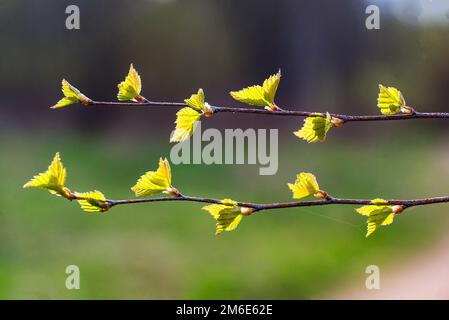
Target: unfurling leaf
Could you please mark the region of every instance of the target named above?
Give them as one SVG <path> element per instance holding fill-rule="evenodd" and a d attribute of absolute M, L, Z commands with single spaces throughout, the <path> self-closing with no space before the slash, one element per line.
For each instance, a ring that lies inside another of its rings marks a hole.
<path fill-rule="evenodd" d="M 236 202 L 230 199 L 224 199 L 218 204 L 213 204 L 205 206 L 202 209 L 207 211 L 213 216 L 216 221 L 216 235 L 220 235 L 225 231 L 231 231 L 237 228 L 243 216 L 241 212 L 241 209 Z"/>
<path fill-rule="evenodd" d="M 253 86 L 245 88 L 239 91 L 234 91 L 230 93 L 233 98 L 238 101 L 248 104 L 258 106 L 267 106 L 271 103 L 269 101 L 265 99 L 264 90 L 262 86 L 256 85 L 257 86 Z"/>
<path fill-rule="evenodd" d="M 281 77 L 280 70 L 278 73 L 271 76 L 265 80 L 262 86 L 258 85 L 253 86 L 245 88 L 239 91 L 234 91 L 230 92 L 231 96 L 236 100 L 247 104 L 264 107 L 269 110 L 272 111 L 279 109 L 276 105 L 274 100 L 276 93 Z"/>
<path fill-rule="evenodd" d="M 326 115 L 319 113 L 315 113 L 304 120 L 303 127 L 299 130 L 293 133 L 298 137 L 305 140 L 310 143 L 313 142 L 321 142 L 325 140 L 327 132 L 329 131 L 332 126 L 332 118 L 330 114 L 326 112 Z"/>
<path fill-rule="evenodd" d="M 397 89 L 393 87 L 386 87 L 380 84 L 379 84 L 378 105 L 382 114 L 389 115 L 396 114 L 400 113 L 406 109 L 406 103 L 404 98 L 401 92 Z"/>
<path fill-rule="evenodd" d="M 149 171 L 140 177 L 136 184 L 130 189 L 135 192 L 136 196 L 139 197 L 153 194 L 161 192 L 166 193 L 173 194 L 175 189 L 171 187 L 171 171 L 169 163 L 167 159 L 160 158 L 159 163 L 159 168 L 155 171 Z"/>
<path fill-rule="evenodd" d="M 141 79 L 137 71 L 134 68 L 132 63 L 130 66 L 129 72 L 124 81 L 118 84 L 119 93 L 118 91 L 117 97 L 119 101 L 124 101 L 129 100 L 137 102 L 142 102 L 144 98 L 140 96 L 141 90 L 142 89 L 141 84 Z"/>
<path fill-rule="evenodd" d="M 288 186 L 293 193 L 293 199 L 301 199 L 311 195 L 314 195 L 321 191 L 320 190 L 316 178 L 313 174 L 309 173 L 302 172 L 298 174 L 296 180 L 294 184 L 288 183 Z"/>
<path fill-rule="evenodd" d="M 95 190 L 90 192 L 82 193 L 75 192 L 76 199 L 84 211 L 90 213 L 105 212 L 109 209 L 109 205 L 104 195 L 99 191 Z"/>
<path fill-rule="evenodd" d="M 200 88 L 197 93 L 198 94 L 192 94 L 190 98 L 184 100 L 187 105 L 196 110 L 201 112 L 207 116 L 211 116 L 213 114 L 213 110 L 211 106 L 206 102 L 205 103 L 205 98 L 203 89 Z"/>
<path fill-rule="evenodd" d="M 200 87 L 197 94 L 192 94 L 190 98 L 184 100 L 189 107 L 182 108 L 177 112 L 176 127 L 172 134 L 170 138 L 170 142 L 180 142 L 188 139 L 193 133 L 196 127 L 201 116 L 204 115 L 208 117 L 212 116 L 213 112 L 212 107 L 205 101 L 204 92 Z"/>
<path fill-rule="evenodd" d="M 189 107 L 181 108 L 177 113 L 177 118 L 175 122 L 176 123 L 176 127 L 175 131 L 171 134 L 170 142 L 178 142 L 183 141 L 189 138 L 193 133 L 195 129 L 202 114 L 199 112 Z"/>
<path fill-rule="evenodd" d="M 22 187 L 25 188 L 40 188 L 48 190 L 50 193 L 68 198 L 72 197 L 69 189 L 65 187 L 66 174 L 66 170 L 63 165 L 60 157 L 59 153 L 56 153 L 51 164 L 49 166 L 47 171 L 39 174 L 35 176 Z"/>
<path fill-rule="evenodd" d="M 280 83 L 281 75 L 280 69 L 276 74 L 272 75 L 267 79 L 264 81 L 263 86 L 264 91 L 265 99 L 271 103 L 269 104 L 273 104 L 279 83 Z"/>
<path fill-rule="evenodd" d="M 368 217 L 367 220 L 367 237 L 373 233 L 379 226 L 384 225 L 388 225 L 392 223 L 394 218 L 395 213 L 393 207 L 393 206 L 387 204 L 386 200 L 380 199 L 375 199 L 371 201 L 372 204 L 360 207 L 356 209 L 357 212 Z"/>
<path fill-rule="evenodd" d="M 77 103 L 81 103 L 86 106 L 90 105 L 92 103 L 91 99 L 90 99 L 83 94 L 76 88 L 64 79 L 62 81 L 62 91 L 65 97 L 60 100 L 59 100 L 57 104 L 51 107 L 53 109 L 64 107 L 73 104 Z"/>

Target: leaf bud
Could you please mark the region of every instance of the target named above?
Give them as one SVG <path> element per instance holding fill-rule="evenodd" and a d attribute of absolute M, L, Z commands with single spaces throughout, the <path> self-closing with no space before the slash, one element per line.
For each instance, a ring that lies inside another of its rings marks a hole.
<path fill-rule="evenodd" d="M 342 127 L 344 123 L 344 120 L 340 119 L 341 118 L 332 117 L 331 120 L 332 125 L 338 128 L 338 127 Z"/>
<path fill-rule="evenodd" d="M 252 214 L 253 210 L 253 208 L 245 207 L 241 207 L 240 211 L 243 216 L 248 216 Z"/>
<path fill-rule="evenodd" d="M 174 196 L 179 196 L 180 194 L 178 190 L 176 188 L 172 187 L 168 187 L 164 192 L 163 190 L 163 193 L 168 194 Z"/>
<path fill-rule="evenodd" d="M 205 116 L 206 117 L 211 117 L 214 113 L 214 111 L 212 107 L 206 102 L 204 106 L 203 113 Z"/>
<path fill-rule="evenodd" d="M 392 210 L 394 214 L 401 214 L 404 210 L 405 209 L 404 206 L 400 205 L 394 205 L 393 207 L 392 205 Z"/>
<path fill-rule="evenodd" d="M 416 111 L 412 108 L 408 106 L 404 106 L 400 108 L 400 109 L 403 114 L 413 115 L 415 112 Z"/>
<path fill-rule="evenodd" d="M 321 191 L 321 190 L 317 192 L 314 195 L 315 198 L 320 199 L 326 199 L 328 195 L 325 191 Z"/>
<path fill-rule="evenodd" d="M 282 110 L 274 103 L 269 104 L 271 105 L 265 106 L 265 109 L 271 112 Z"/>

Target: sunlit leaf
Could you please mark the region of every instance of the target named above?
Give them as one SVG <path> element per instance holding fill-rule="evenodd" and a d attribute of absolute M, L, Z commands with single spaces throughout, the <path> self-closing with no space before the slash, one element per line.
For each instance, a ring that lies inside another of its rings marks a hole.
<path fill-rule="evenodd" d="M 213 111 L 210 105 L 205 101 L 205 97 L 203 89 L 200 88 L 197 93 L 198 94 L 192 94 L 190 98 L 184 100 L 186 104 L 197 111 L 201 112 L 207 116 L 211 116 L 213 113 Z"/>
<path fill-rule="evenodd" d="M 393 221 L 395 213 L 392 206 L 387 204 L 386 200 L 380 199 L 373 199 L 370 205 L 366 205 L 356 209 L 357 212 L 368 217 L 367 220 L 367 237 L 373 233 L 379 226 L 383 225 L 383 226 L 391 224 Z"/>
<path fill-rule="evenodd" d="M 198 111 L 202 111 L 205 107 L 205 98 L 203 89 L 200 88 L 197 94 L 192 94 L 190 98 L 184 100 L 186 104 L 190 106 L 192 108 L 197 110 Z"/>
<path fill-rule="evenodd" d="M 402 108 L 406 107 L 406 103 L 403 97 L 401 92 L 397 89 L 393 87 L 386 87 L 380 84 L 379 86 L 378 105 L 382 114 L 390 115 L 395 114 L 401 113 Z"/>
<path fill-rule="evenodd" d="M 213 204 L 205 206 L 202 209 L 207 211 L 213 216 L 216 221 L 216 235 L 222 234 L 225 231 L 231 231 L 237 228 L 243 216 L 240 208 L 236 202 L 230 199 L 223 199 L 220 204 Z"/>
<path fill-rule="evenodd" d="M 332 126 L 332 118 L 330 114 L 326 112 L 326 115 L 318 113 L 316 113 L 311 116 L 307 117 L 304 121 L 303 127 L 299 130 L 293 133 L 298 137 L 305 140 L 310 143 L 313 142 L 320 142 L 324 141 L 328 132 Z"/>
<path fill-rule="evenodd" d="M 57 104 L 51 107 L 53 109 L 64 107 L 73 104 L 77 103 L 81 103 L 86 106 L 90 104 L 92 101 L 77 89 L 64 79 L 62 81 L 62 91 L 64 95 L 64 97 L 60 100 L 59 100 Z"/>
<path fill-rule="evenodd" d="M 36 188 L 47 189 L 50 193 L 66 197 L 70 197 L 70 191 L 65 187 L 66 175 L 66 170 L 63 165 L 60 157 L 59 153 L 56 153 L 53 160 L 49 166 L 47 171 L 39 174 L 35 176 L 22 187 L 25 188 Z"/>
<path fill-rule="evenodd" d="M 276 110 L 277 108 L 274 101 L 276 93 L 281 77 L 280 71 L 276 74 L 271 76 L 265 80 L 262 86 L 258 85 L 248 87 L 243 89 L 239 91 L 234 91 L 230 92 L 231 96 L 236 100 L 248 104 L 258 106 L 266 107 L 272 111 Z"/>
<path fill-rule="evenodd" d="M 171 171 L 169 163 L 167 159 L 160 158 L 159 163 L 159 168 L 155 171 L 149 171 L 140 177 L 136 184 L 130 189 L 134 191 L 137 197 L 163 192 L 167 192 L 171 186 Z"/>
<path fill-rule="evenodd" d="M 189 138 L 193 133 L 195 129 L 202 114 L 199 112 L 189 107 L 181 108 L 177 113 L 177 118 L 175 122 L 176 124 L 176 128 L 171 137 L 169 142 L 178 142 L 183 141 Z"/>
<path fill-rule="evenodd" d="M 104 195 L 99 191 L 96 190 L 94 191 L 84 193 L 80 193 L 76 192 L 75 195 L 79 204 L 84 211 L 90 213 L 105 212 L 109 209 L 109 205 Z"/>
<path fill-rule="evenodd" d="M 119 93 L 118 91 L 117 97 L 119 101 L 124 101 L 129 100 L 137 102 L 141 102 L 143 98 L 140 95 L 142 87 L 141 83 L 141 79 L 137 71 L 134 68 L 132 63 L 130 66 L 129 72 L 124 81 L 118 85 Z"/>
<path fill-rule="evenodd" d="M 263 87 L 261 86 L 255 85 L 257 86 L 253 86 L 245 88 L 239 91 L 235 91 L 230 93 L 233 98 L 238 101 L 248 104 L 258 106 L 268 106 L 270 102 L 265 99 L 265 97 Z"/>
<path fill-rule="evenodd" d="M 311 195 L 313 195 L 320 191 L 316 178 L 313 174 L 309 173 L 302 172 L 297 175 L 296 180 L 294 184 L 288 183 L 288 186 L 293 193 L 293 199 L 301 199 Z"/>
<path fill-rule="evenodd" d="M 281 76 L 281 72 L 279 71 L 275 74 L 270 76 L 269 78 L 265 80 L 263 84 L 264 94 L 265 99 L 270 102 L 270 104 L 274 103 L 274 101 L 277 89 L 280 82 Z"/>

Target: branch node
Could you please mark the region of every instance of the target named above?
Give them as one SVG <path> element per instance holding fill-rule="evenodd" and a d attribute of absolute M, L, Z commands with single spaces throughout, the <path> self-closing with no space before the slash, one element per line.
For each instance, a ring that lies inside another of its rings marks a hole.
<path fill-rule="evenodd" d="M 213 107 L 206 102 L 205 105 L 205 109 L 204 107 L 203 113 L 205 116 L 206 117 L 210 117 L 214 114 L 215 110 L 215 107 Z"/>
<path fill-rule="evenodd" d="M 264 107 L 264 109 L 266 109 L 268 111 L 273 112 L 277 111 L 281 111 L 283 110 L 274 103 L 273 103 L 269 105 Z"/>
<path fill-rule="evenodd" d="M 253 208 L 247 207 L 241 207 L 241 211 L 240 209 L 242 215 L 244 216 L 248 216 L 252 214 L 254 210 Z"/>
<path fill-rule="evenodd" d="M 394 205 L 393 207 L 392 205 L 392 210 L 394 214 L 398 215 L 402 213 L 405 209 L 406 208 L 402 205 Z"/>
<path fill-rule="evenodd" d="M 163 193 L 173 196 L 177 197 L 181 196 L 181 193 L 174 187 L 170 187 L 168 188 L 164 191 L 163 192 Z"/>
<path fill-rule="evenodd" d="M 323 200 L 326 199 L 328 199 L 329 196 L 328 196 L 327 192 L 323 191 L 319 190 L 321 191 L 316 192 L 314 195 L 315 198 Z"/>
<path fill-rule="evenodd" d="M 403 106 L 405 107 L 401 107 L 401 109 L 400 109 L 403 114 L 411 115 L 415 115 L 416 113 L 416 112 L 413 108 L 408 106 Z"/>
<path fill-rule="evenodd" d="M 331 123 L 336 127 L 338 128 L 343 126 L 343 125 L 345 121 L 342 119 L 336 117 L 332 117 L 331 119 Z"/>
<path fill-rule="evenodd" d="M 139 103 L 144 103 L 148 101 L 146 98 L 140 95 L 139 95 L 135 97 L 135 100 Z"/>

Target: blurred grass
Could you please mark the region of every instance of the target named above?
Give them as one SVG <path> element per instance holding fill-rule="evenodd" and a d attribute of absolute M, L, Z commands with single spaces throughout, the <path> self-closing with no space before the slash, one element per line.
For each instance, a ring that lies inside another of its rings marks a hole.
<path fill-rule="evenodd" d="M 1 138 L 0 144 L 3 155 L 0 159 L 0 298 L 5 299 L 137 298 L 235 299 L 240 298 L 300 298 L 321 297 L 330 289 L 363 274 L 368 264 L 386 265 L 397 263 L 409 254 L 423 250 L 445 229 L 448 206 L 443 205 L 415 208 L 398 217 L 392 226 L 382 228 L 367 240 L 364 236 L 366 228 L 364 218 L 356 214 L 351 206 L 335 206 L 271 211 L 244 219 L 237 231 L 214 237 L 214 221 L 195 203 L 159 203 L 117 207 L 104 215 L 90 215 L 82 213 L 77 205 L 39 191 L 20 189 L 33 174 L 44 170 L 56 151 L 60 151 L 65 165 L 68 169 L 68 185 L 78 191 L 100 189 L 110 198 L 130 198 L 132 194 L 129 188 L 144 171 L 154 168 L 160 155 L 168 156 L 170 146 L 153 144 L 139 145 L 101 141 L 91 142 L 88 136 L 71 135 L 54 138 L 38 135 L 33 137 Z M 447 172 L 441 169 L 445 165 L 444 146 L 435 141 L 431 146 L 426 135 L 419 133 L 383 142 L 357 143 L 350 144 L 339 142 L 311 145 L 302 142 L 281 144 L 279 170 L 277 176 L 259 176 L 256 166 L 173 166 L 174 184 L 186 194 L 260 202 L 289 201 L 291 196 L 286 184 L 301 170 L 315 172 L 321 186 L 336 196 L 360 198 L 413 198 L 447 194 Z M 70 291 L 65 288 L 65 267 L 71 264 L 79 265 L 81 272 L 81 290 Z"/>

